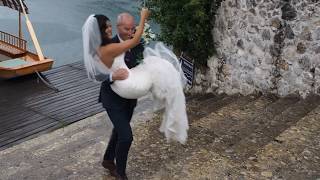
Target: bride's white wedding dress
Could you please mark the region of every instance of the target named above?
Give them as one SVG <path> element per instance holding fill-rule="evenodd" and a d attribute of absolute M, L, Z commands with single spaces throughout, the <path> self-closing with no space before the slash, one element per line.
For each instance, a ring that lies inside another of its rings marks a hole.
<path fill-rule="evenodd" d="M 183 90 L 184 78 L 183 80 L 182 72 L 177 59 L 174 54 L 161 43 L 156 43 L 155 49 L 147 48 L 144 52 L 144 58 L 142 63 L 132 69 L 128 69 L 124 61 L 124 53 L 115 59 L 111 68 L 111 72 L 121 68 L 125 68 L 129 70 L 129 75 L 127 79 L 120 81 L 115 81 L 111 86 L 114 92 L 124 98 L 131 99 L 136 99 L 146 95 L 151 92 L 154 100 L 159 105 L 165 108 L 162 123 L 160 129 L 160 131 L 164 133 L 168 140 L 173 139 L 185 144 L 187 137 L 188 122 L 186 112 L 185 98 Z"/>
<path fill-rule="evenodd" d="M 108 74 L 120 68 L 125 68 L 129 71 L 129 75 L 127 79 L 113 82 L 110 88 L 119 95 L 124 98 L 131 99 L 136 99 L 151 93 L 156 104 L 157 104 L 165 108 L 162 122 L 160 127 L 160 131 L 163 132 L 168 140 L 176 140 L 182 143 L 185 143 L 187 138 L 188 122 L 186 112 L 185 98 L 183 90 L 183 86 L 185 83 L 185 79 L 177 58 L 172 51 L 167 48 L 161 43 L 157 43 L 154 49 L 148 48 L 145 49 L 143 63 L 129 70 L 126 65 L 124 59 L 124 52 L 121 56 L 116 57 L 111 68 L 109 69 L 103 64 L 98 55 L 97 50 L 100 46 L 101 42 L 101 36 L 97 21 L 92 14 L 86 21 L 82 29 L 83 35 L 84 61 L 89 79 L 96 81 L 102 81 L 97 78 L 100 77 L 108 77 Z"/>

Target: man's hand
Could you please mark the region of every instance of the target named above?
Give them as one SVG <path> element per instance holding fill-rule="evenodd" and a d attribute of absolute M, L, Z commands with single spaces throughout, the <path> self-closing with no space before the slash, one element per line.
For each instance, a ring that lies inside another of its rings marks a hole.
<path fill-rule="evenodd" d="M 117 69 L 114 73 L 113 71 L 112 78 L 113 81 L 118 80 L 123 80 L 127 79 L 129 74 L 128 70 L 124 68 L 119 68 L 121 69 Z"/>

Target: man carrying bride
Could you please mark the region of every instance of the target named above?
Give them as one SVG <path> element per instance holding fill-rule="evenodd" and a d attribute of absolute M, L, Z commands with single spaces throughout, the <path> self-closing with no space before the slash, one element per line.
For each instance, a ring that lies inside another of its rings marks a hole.
<path fill-rule="evenodd" d="M 185 100 L 183 89 L 183 83 L 185 80 L 177 59 L 175 55 L 161 43 L 157 44 L 154 49 L 148 48 L 143 52 L 143 63 L 137 65 L 137 52 L 144 50 L 140 44 L 145 22 L 149 15 L 149 11 L 144 8 L 141 11 L 140 24 L 134 33 L 134 19 L 130 14 L 124 13 L 119 15 L 117 24 L 118 34 L 115 38 L 112 38 L 112 28 L 109 18 L 103 15 L 92 15 L 88 17 L 82 29 L 83 35 L 84 61 L 88 77 L 92 81 L 101 83 L 100 100 L 108 115 L 114 127 L 112 133 L 108 146 L 105 153 L 102 165 L 109 170 L 111 175 L 116 176 L 117 179 L 127 179 L 126 173 L 126 169 L 128 154 L 133 139 L 130 121 L 137 101 L 136 99 L 151 93 L 155 101 L 165 109 L 161 126 L 160 131 L 164 133 L 168 141 L 175 140 L 185 144 L 187 138 L 188 122 L 186 113 Z"/>
<path fill-rule="evenodd" d="M 133 139 L 130 124 L 135 107 L 137 103 L 137 99 L 129 99 L 123 98 L 118 95 L 111 90 L 110 85 L 110 81 L 111 83 L 115 80 L 122 80 L 127 78 L 128 71 L 125 69 L 120 69 L 120 71 L 114 73 L 110 73 L 110 79 L 103 82 L 101 86 L 99 100 L 108 113 L 109 117 L 113 123 L 117 125 L 122 131 L 120 138 L 115 128 L 113 129 L 109 143 L 105 152 L 104 157 L 102 162 L 102 166 L 110 171 L 111 175 L 116 175 L 118 174 L 125 178 L 125 167 L 126 161 L 130 147 L 131 143 Z M 118 34 L 112 38 L 111 43 L 118 43 L 123 42 L 132 38 L 134 34 L 135 30 L 135 24 L 134 17 L 128 13 L 122 13 L 118 15 L 117 22 L 117 28 Z M 138 64 L 137 60 L 138 54 L 142 54 L 144 48 L 142 43 L 139 43 L 138 45 L 130 49 L 125 52 L 125 62 L 128 68 L 130 69 L 134 67 Z M 116 157 L 116 153 L 118 153 L 118 162 L 117 160 L 118 167 L 116 167 L 114 161 Z M 119 140 L 119 148 L 116 147 Z M 117 173 L 116 169 L 119 171 Z"/>

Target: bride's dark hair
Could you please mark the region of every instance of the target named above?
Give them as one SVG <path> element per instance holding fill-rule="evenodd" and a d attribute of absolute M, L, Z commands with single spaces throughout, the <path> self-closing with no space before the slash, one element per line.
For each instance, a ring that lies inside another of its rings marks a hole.
<path fill-rule="evenodd" d="M 107 36 L 106 31 L 105 33 L 107 26 L 107 21 L 111 21 L 110 20 L 107 16 L 104 15 L 98 14 L 94 16 L 97 20 L 101 35 L 101 39 L 102 41 L 101 46 L 106 45 L 110 43 L 111 43 L 111 39 Z"/>

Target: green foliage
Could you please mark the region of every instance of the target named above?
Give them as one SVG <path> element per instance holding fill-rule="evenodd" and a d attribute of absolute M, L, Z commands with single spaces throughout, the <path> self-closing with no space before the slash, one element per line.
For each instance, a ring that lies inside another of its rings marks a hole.
<path fill-rule="evenodd" d="M 208 58 L 214 54 L 214 48 L 212 32 L 215 18 L 215 13 L 219 6 L 222 0 L 152 0 L 146 0 L 146 6 L 152 11 L 151 19 L 160 25 L 161 32 L 158 36 L 159 40 L 171 45 L 179 52 L 184 51 L 191 57 L 195 59 L 197 64 L 201 64 L 205 65 Z"/>

